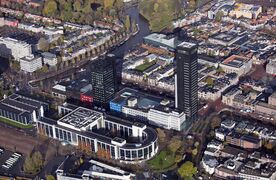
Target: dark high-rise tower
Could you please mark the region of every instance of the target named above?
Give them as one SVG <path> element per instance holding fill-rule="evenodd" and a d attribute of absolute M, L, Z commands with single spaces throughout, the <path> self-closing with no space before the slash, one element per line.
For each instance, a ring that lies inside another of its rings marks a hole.
<path fill-rule="evenodd" d="M 109 103 L 110 100 L 112 99 L 116 92 L 116 64 L 114 55 L 110 54 L 105 57 L 100 57 L 99 59 L 92 63 L 91 72 L 92 77 L 91 80 L 92 88 L 93 100 L 95 105 L 103 107 L 107 107 Z"/>
<path fill-rule="evenodd" d="M 188 120 L 197 120 L 198 116 L 198 72 L 197 49 L 197 45 L 192 43 L 186 42 L 184 42 L 177 46 L 176 57 L 176 62 L 177 66 L 176 71 L 177 71 L 176 75 L 175 94 L 176 107 L 180 110 L 184 112 L 186 115 Z"/>

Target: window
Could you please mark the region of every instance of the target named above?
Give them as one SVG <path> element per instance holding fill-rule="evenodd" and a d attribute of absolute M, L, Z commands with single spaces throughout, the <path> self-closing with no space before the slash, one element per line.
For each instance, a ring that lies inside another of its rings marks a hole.
<path fill-rule="evenodd" d="M 134 150 L 132 152 L 132 159 L 136 159 L 137 157 L 137 152 L 138 151 Z"/>
<path fill-rule="evenodd" d="M 131 158 L 131 155 L 129 150 L 126 150 L 126 158 Z"/>
<path fill-rule="evenodd" d="M 125 151 L 121 149 L 120 150 L 120 155 L 123 160 L 125 156 Z"/>

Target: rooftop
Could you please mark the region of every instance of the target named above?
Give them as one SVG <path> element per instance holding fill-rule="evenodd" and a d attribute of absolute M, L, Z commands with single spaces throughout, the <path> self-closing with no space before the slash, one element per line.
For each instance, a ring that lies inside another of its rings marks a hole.
<path fill-rule="evenodd" d="M 242 67 L 244 63 L 249 61 L 249 59 L 245 57 L 236 55 L 233 55 L 229 57 L 222 62 L 223 64 L 238 68 Z"/>
<path fill-rule="evenodd" d="M 103 117 L 102 113 L 88 109 L 81 107 L 79 107 L 59 120 L 58 123 L 60 122 L 68 125 L 75 128 L 79 129 L 88 127 L 92 123 Z"/>

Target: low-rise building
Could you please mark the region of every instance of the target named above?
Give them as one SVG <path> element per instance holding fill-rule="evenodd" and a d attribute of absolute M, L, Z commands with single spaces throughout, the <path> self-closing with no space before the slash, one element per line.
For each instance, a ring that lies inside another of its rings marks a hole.
<path fill-rule="evenodd" d="M 225 72 L 230 73 L 235 73 L 239 75 L 239 76 L 247 74 L 251 70 L 252 66 L 252 60 L 248 58 L 236 55 L 232 55 L 223 61 L 220 65 L 220 66 Z"/>
<path fill-rule="evenodd" d="M 42 55 L 44 64 L 48 64 L 50 66 L 56 66 L 57 62 L 57 56 L 54 54 L 47 52 L 45 52 L 40 55 Z"/>
<path fill-rule="evenodd" d="M 250 19 L 257 19 L 260 13 L 262 13 L 262 6 L 258 5 L 249 4 L 237 3 L 235 4 L 235 8 L 231 11 L 229 15 L 232 16 L 234 16 L 236 18 L 240 18 L 242 17 Z"/>
<path fill-rule="evenodd" d="M 29 97 L 17 94 L 13 94 L 8 97 L 0 101 L 0 117 L 8 119 L 24 125 L 30 124 L 37 121 L 43 117 L 44 117 L 44 112 L 48 110 L 50 106 L 46 103 L 38 100 L 33 99 Z"/>
<path fill-rule="evenodd" d="M 150 45 L 156 47 L 161 47 L 170 50 L 170 51 L 174 51 L 177 45 L 177 38 L 175 37 L 170 37 L 166 35 L 162 34 L 153 33 L 149 35 L 145 37 L 144 36 L 144 40 L 145 44 Z"/>

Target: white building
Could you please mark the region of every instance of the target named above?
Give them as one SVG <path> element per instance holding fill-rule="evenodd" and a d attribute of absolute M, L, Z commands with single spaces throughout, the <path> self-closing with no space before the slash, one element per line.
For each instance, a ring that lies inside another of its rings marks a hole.
<path fill-rule="evenodd" d="M 40 57 L 34 57 L 32 54 L 31 56 L 27 56 L 22 58 L 20 58 L 20 66 L 21 70 L 26 71 L 24 72 L 32 73 L 37 70 L 42 68 L 42 58 Z"/>
<path fill-rule="evenodd" d="M 4 38 L 0 37 L 0 55 L 3 57 L 8 57 L 6 58 L 13 57 L 15 60 L 19 61 L 21 57 L 22 58 L 26 56 L 31 56 L 32 54 L 32 49 L 31 45 L 25 42 L 16 40 L 17 39 L 8 38 Z"/>
<path fill-rule="evenodd" d="M 183 130 L 182 126 L 186 119 L 186 115 L 182 112 L 170 111 L 165 109 L 161 110 L 154 109 L 150 109 L 148 113 L 148 117 L 149 123 L 153 124 L 157 126 L 160 126 L 166 129 L 173 129 L 179 131 L 181 131 L 182 128 Z"/>
<path fill-rule="evenodd" d="M 43 56 L 43 60 L 44 64 L 48 64 L 50 66 L 56 66 L 57 62 L 57 56 L 54 54 L 47 52 L 45 52 L 41 54 Z"/>
<path fill-rule="evenodd" d="M 211 175 L 214 174 L 215 170 L 215 169 L 219 164 L 220 163 L 216 160 L 217 159 L 211 156 L 205 155 L 202 159 L 202 165 L 204 169 L 207 173 Z"/>

